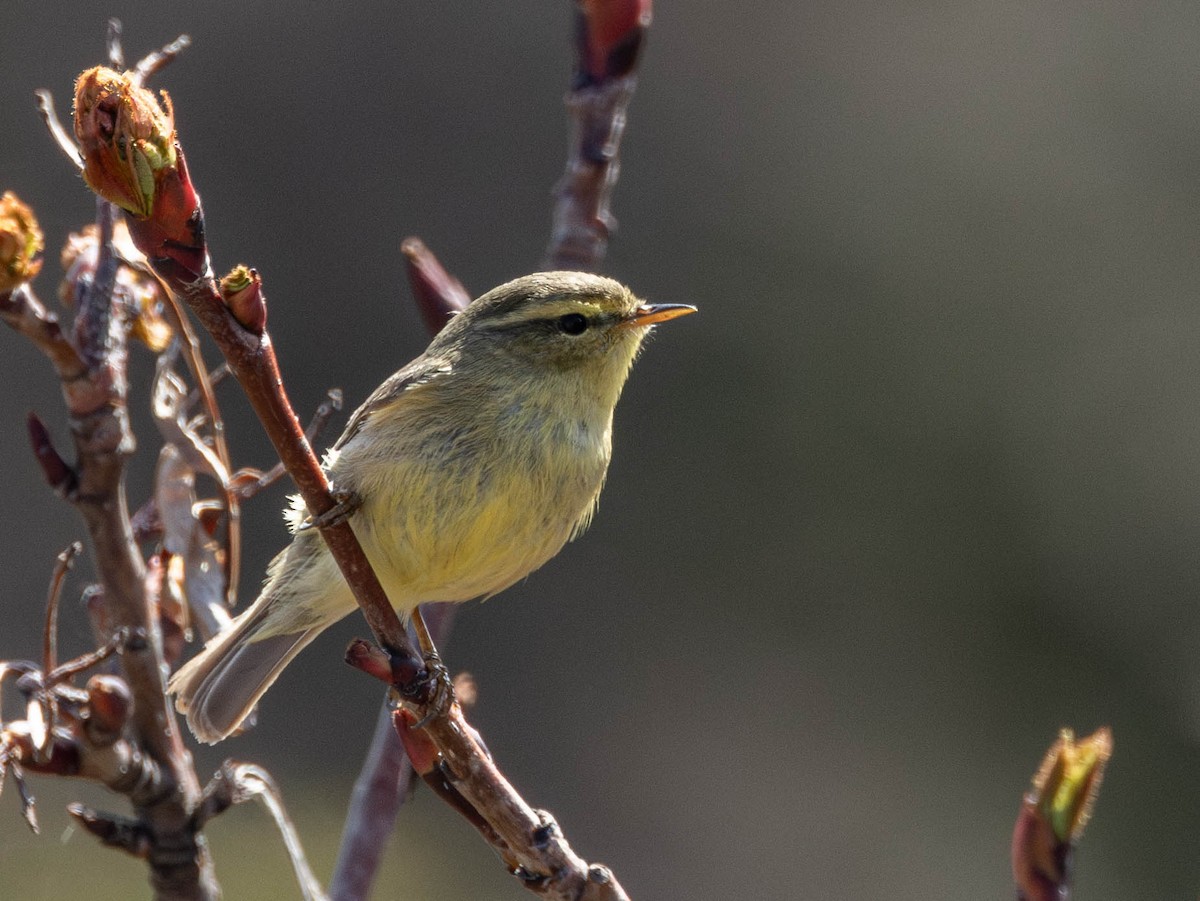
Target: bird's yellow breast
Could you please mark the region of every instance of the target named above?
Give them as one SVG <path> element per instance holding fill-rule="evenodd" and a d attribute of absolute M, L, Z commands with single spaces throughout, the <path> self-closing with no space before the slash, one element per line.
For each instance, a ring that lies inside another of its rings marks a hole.
<path fill-rule="evenodd" d="M 562 416 L 563 405 L 543 406 L 528 397 L 496 397 L 458 387 L 451 393 L 428 384 L 406 391 L 391 407 L 376 412 L 360 434 L 342 448 L 330 468 L 334 485 L 356 491 L 364 502 L 351 521 L 390 599 L 402 611 L 425 601 L 459 601 L 494 594 L 541 566 L 588 523 L 603 482 L 611 451 L 611 410 L 590 404 L 572 405 L 570 416 Z"/>

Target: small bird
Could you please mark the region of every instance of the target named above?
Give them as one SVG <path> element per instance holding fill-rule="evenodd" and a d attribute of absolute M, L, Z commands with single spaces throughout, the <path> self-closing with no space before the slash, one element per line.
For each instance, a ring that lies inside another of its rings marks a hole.
<path fill-rule="evenodd" d="M 484 294 L 451 320 L 423 354 L 382 383 L 353 415 L 323 463 L 334 488 L 360 503 L 348 519 L 392 604 L 405 619 L 422 602 L 467 600 L 494 595 L 540 567 L 590 524 L 610 461 L 613 412 L 631 366 L 651 326 L 696 311 L 691 305 L 645 304 L 615 280 L 579 272 L 548 272 L 521 277 Z M 286 515 L 294 533 L 291 544 L 271 562 L 261 596 L 172 677 L 169 687 L 196 738 L 211 745 L 234 733 L 287 664 L 323 630 L 355 609 L 356 601 L 317 529 L 302 527 L 308 511 L 297 496 Z"/>

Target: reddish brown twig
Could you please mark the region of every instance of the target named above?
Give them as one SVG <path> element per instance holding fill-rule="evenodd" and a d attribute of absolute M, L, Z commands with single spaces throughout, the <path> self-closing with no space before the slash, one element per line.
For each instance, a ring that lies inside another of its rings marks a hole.
<path fill-rule="evenodd" d="M 578 0 L 577 21 L 577 62 L 572 87 L 565 101 L 572 121 L 566 170 L 557 185 L 551 237 L 543 261 L 546 268 L 597 270 L 606 253 L 608 241 L 617 223 L 611 212 L 611 201 L 619 171 L 619 147 L 625 124 L 627 110 L 636 86 L 636 63 L 651 17 L 651 0 Z"/>
<path fill-rule="evenodd" d="M 406 754 L 398 733 L 400 727 L 394 722 L 392 705 L 385 702 L 381 710 L 367 754 L 351 795 L 338 856 L 330 882 L 329 895 L 335 901 L 362 901 L 368 897 L 399 810 L 411 793 L 417 776 L 426 777 L 414 771 L 410 756 Z M 442 647 L 449 634 L 457 607 L 451 604 L 426 605 L 426 618 L 435 642 Z M 468 819 L 473 822 L 479 818 L 472 810 Z"/>
<path fill-rule="evenodd" d="M 417 307 L 430 334 L 435 335 L 440 331 L 453 315 L 466 307 L 473 298 L 459 280 L 448 272 L 428 247 L 418 237 L 408 237 L 400 247 L 406 259 L 406 270 Z"/>

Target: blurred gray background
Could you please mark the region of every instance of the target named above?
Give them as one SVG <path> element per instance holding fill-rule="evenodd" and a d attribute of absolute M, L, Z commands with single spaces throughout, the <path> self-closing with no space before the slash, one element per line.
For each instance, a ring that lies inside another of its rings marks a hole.
<path fill-rule="evenodd" d="M 594 529 L 524 584 L 461 614 L 446 656 L 479 680 L 482 701 L 473 715 L 502 767 L 530 801 L 554 811 L 581 855 L 611 864 L 635 899 L 981 899 L 1009 897 L 1008 833 L 1027 780 L 1059 727 L 1114 727 L 1116 755 L 1077 863 L 1080 901 L 1194 898 L 1200 885 L 1200 611 L 1200 6 L 1184 3 L 703 3 L 659 4 L 631 114 L 615 208 L 621 224 L 606 270 L 654 301 L 697 303 L 702 315 L 666 327 L 638 365 L 617 415 L 616 459 Z M 196 45 L 162 75 L 205 207 L 216 268 L 247 262 L 265 274 L 272 328 L 293 400 L 306 411 L 334 384 L 354 403 L 426 343 L 403 280 L 399 240 L 418 233 L 475 293 L 536 267 L 548 233 L 550 188 L 563 168 L 570 3 L 33 2 L 5 0 L 0 41 L 0 183 L 36 206 L 52 249 L 38 289 L 52 297 L 62 238 L 92 214 L 91 198 L 43 132 L 31 91 L 49 86 L 66 112 L 76 72 L 103 59 L 104 16 L 123 17 L 131 59 L 185 31 Z M 197 754 L 204 774 L 228 756 L 262 762 L 278 776 L 323 879 L 331 868 L 347 796 L 380 701 L 377 687 L 339 662 L 346 640 L 368 631 L 355 617 L 304 654 L 267 699 L 258 732 Z M 22 433 L 25 410 L 38 409 L 67 447 L 58 391 L 43 360 L 15 336 L 3 335 L 0 657 L 36 656 L 45 586 L 55 553 L 83 532 L 72 511 L 43 488 Z M 67 828 L 66 800 L 108 801 L 87 786 L 38 780 L 44 836 L 26 834 L 11 785 L 0 800 L 0 895 L 41 899 L 145 896 L 144 869 Z M 526 898 L 464 822 L 424 794 L 402 816 L 377 898 Z M 228 898 L 287 898 L 296 894 L 264 814 L 252 808 L 225 816 L 209 830 Z M 244 599 L 284 537 L 282 486 L 249 507 Z M 268 444 L 231 385 L 222 393 L 239 462 L 270 464 Z M 130 494 L 144 498 L 155 444 L 144 418 Z M 72 608 L 62 626 L 69 647 L 86 645 L 86 621 Z"/>

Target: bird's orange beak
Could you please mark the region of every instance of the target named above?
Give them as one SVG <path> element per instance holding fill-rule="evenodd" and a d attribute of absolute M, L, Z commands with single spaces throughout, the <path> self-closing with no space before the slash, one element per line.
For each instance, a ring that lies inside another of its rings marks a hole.
<path fill-rule="evenodd" d="M 631 317 L 620 323 L 621 326 L 648 326 L 663 322 L 686 315 L 697 312 L 697 308 L 693 306 L 684 304 L 642 304 L 636 309 Z"/>

